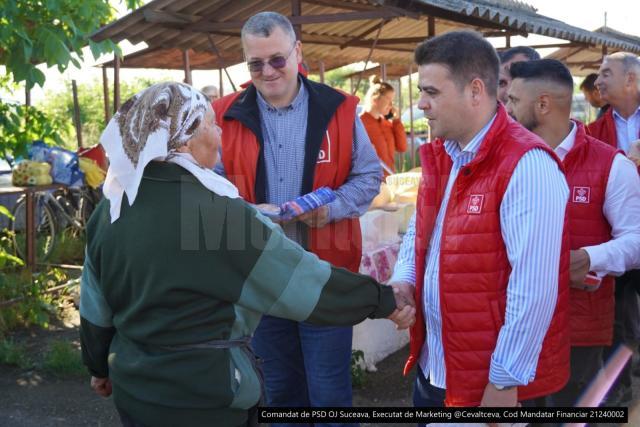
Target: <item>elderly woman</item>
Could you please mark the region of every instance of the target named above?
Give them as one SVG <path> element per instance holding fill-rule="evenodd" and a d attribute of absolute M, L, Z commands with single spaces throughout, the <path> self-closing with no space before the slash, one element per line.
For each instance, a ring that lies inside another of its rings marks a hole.
<path fill-rule="evenodd" d="M 212 171 L 221 137 L 211 106 L 202 93 L 180 83 L 162 83 L 150 87 L 127 101 L 110 121 L 100 140 L 111 160 L 104 189 L 106 198 L 96 209 L 87 227 L 87 246 L 81 286 L 81 335 L 83 358 L 92 376 L 92 387 L 102 396 L 112 395 L 124 425 L 169 426 L 229 426 L 252 425 L 261 390 L 257 367 L 248 342 L 263 313 L 323 325 L 351 325 L 368 318 L 392 318 L 401 328 L 412 324 L 415 310 L 409 306 L 397 310 L 393 290 L 366 277 L 333 267 L 286 238 L 280 229 L 239 198 L 235 186 Z"/>

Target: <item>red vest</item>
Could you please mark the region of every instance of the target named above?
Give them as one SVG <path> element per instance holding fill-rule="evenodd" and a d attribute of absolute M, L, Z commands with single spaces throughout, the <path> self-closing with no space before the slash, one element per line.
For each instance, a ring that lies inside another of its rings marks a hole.
<path fill-rule="evenodd" d="M 309 117 L 305 150 L 304 173 L 301 195 L 323 186 L 337 189 L 346 181 L 351 170 L 354 120 L 358 98 L 302 78 L 309 92 Z M 213 106 L 216 113 L 216 120 L 222 129 L 222 160 L 228 179 L 238 187 L 240 195 L 249 203 L 265 203 L 266 183 L 263 148 L 258 109 L 255 99 L 256 91 L 252 85 L 244 91 L 228 95 L 214 102 Z M 309 228 L 307 239 L 303 246 L 331 264 L 357 272 L 361 261 L 361 232 L 358 218 L 351 218 L 333 222 L 321 228 Z M 314 110 L 318 105 L 336 107 L 324 112 Z M 321 121 L 324 116 L 327 120 L 325 125 Z M 315 100 L 325 100 L 324 105 Z"/>
<path fill-rule="evenodd" d="M 616 148 L 617 148 L 617 132 L 613 115 L 613 109 L 611 106 L 601 117 L 588 125 L 586 127 L 587 134 L 598 140 L 602 141 Z"/>
<path fill-rule="evenodd" d="M 459 172 L 446 209 L 440 252 L 440 293 L 443 343 L 446 371 L 446 406 L 479 406 L 489 376 L 491 359 L 505 316 L 507 286 L 511 270 L 500 228 L 500 204 L 515 167 L 524 154 L 534 148 L 542 149 L 560 163 L 556 156 L 541 140 L 508 117 L 504 108 L 500 104 L 496 119 L 486 135 L 475 158 Z M 441 205 L 452 164 L 441 140 L 420 147 L 423 172 L 418 195 L 416 233 L 416 321 L 410 332 L 410 356 L 405 367 L 405 373 L 416 363 L 425 340 L 425 327 L 422 304 L 426 255 L 438 211 Z M 568 290 L 569 274 L 569 243 L 565 217 L 565 229 L 559 269 L 559 280 L 557 304 L 539 356 L 535 380 L 518 390 L 519 401 L 547 395 L 562 389 L 569 377 Z"/>
<path fill-rule="evenodd" d="M 575 250 L 587 246 L 597 245 L 611 240 L 611 227 L 603 213 L 606 189 L 613 160 L 618 151 L 612 147 L 596 139 L 586 135 L 584 125 L 577 121 L 575 144 L 563 161 L 570 192 L 570 197 L 568 205 L 571 249 Z M 570 288 L 570 310 L 571 342 L 572 346 L 596 346 L 611 345 L 612 341 L 615 304 L 614 297 L 614 278 L 609 276 L 604 278 L 600 288 L 592 293 Z"/>

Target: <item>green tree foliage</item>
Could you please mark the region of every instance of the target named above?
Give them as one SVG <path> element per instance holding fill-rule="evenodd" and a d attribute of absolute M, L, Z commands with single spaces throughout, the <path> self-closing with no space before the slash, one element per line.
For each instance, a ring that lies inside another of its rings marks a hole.
<path fill-rule="evenodd" d="M 27 145 L 34 140 L 40 139 L 49 144 L 63 145 L 63 141 L 60 136 L 60 132 L 63 128 L 64 124 L 60 121 L 49 117 L 44 113 L 33 107 L 28 107 L 23 105 L 8 103 L 0 103 L 0 155 L 3 159 L 9 156 L 26 156 Z"/>
<path fill-rule="evenodd" d="M 37 64 L 46 63 L 48 67 L 57 66 L 61 73 L 72 63 L 79 67 L 79 61 L 73 54 L 83 61 L 82 48 L 88 44 L 95 58 L 104 53 L 115 51 L 120 54 L 118 47 L 109 40 L 99 43 L 92 42 L 89 37 L 94 31 L 115 18 L 115 11 L 108 0 L 0 0 L 0 66 L 4 64 L 16 83 L 25 82 L 28 88 L 32 88 L 35 84 L 43 85 L 45 80 L 44 72 L 36 68 Z M 125 0 L 129 10 L 141 5 L 142 0 Z"/>
<path fill-rule="evenodd" d="M 80 109 L 80 117 L 83 139 L 83 145 L 87 147 L 97 144 L 101 133 L 106 126 L 104 114 L 103 88 L 102 81 L 96 80 L 78 84 L 78 101 Z M 62 139 L 75 148 L 76 140 L 75 128 L 73 124 L 73 103 L 71 87 L 71 82 L 67 82 L 65 91 L 55 92 L 48 91 L 42 102 L 37 106 L 55 121 L 61 123 Z M 154 73 L 154 77 L 146 77 L 134 79 L 120 84 L 121 99 L 125 101 L 141 90 L 161 81 L 172 80 L 171 75 Z"/>
<path fill-rule="evenodd" d="M 107 0 L 0 0 L 0 64 L 6 67 L 7 75 L 0 78 L 0 87 L 7 88 L 22 82 L 30 89 L 36 84 L 43 85 L 45 80 L 45 74 L 35 66 L 44 62 L 50 67 L 56 65 L 61 73 L 72 63 L 79 67 L 78 59 L 83 60 L 82 48 L 88 44 L 94 57 L 97 58 L 100 54 L 112 51 L 120 52 L 117 46 L 109 40 L 99 43 L 93 43 L 88 37 L 101 26 L 115 17 L 114 9 Z M 48 119 L 47 115 L 34 108 L 0 102 L 0 156 L 13 155 L 24 155 L 28 143 L 35 139 L 42 139 L 49 143 L 62 144 L 63 140 L 61 134 L 69 133 L 69 125 L 63 120 Z M 124 0 L 130 9 L 140 5 L 143 0 Z"/>

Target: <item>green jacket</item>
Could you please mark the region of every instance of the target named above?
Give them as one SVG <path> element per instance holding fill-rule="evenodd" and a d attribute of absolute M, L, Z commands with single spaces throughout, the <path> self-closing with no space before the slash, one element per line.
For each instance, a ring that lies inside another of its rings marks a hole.
<path fill-rule="evenodd" d="M 129 206 L 125 197 L 119 219 L 111 225 L 107 199 L 100 203 L 87 226 L 87 250 L 81 285 L 81 337 L 84 361 L 93 376 L 111 378 L 115 404 L 139 422 L 151 426 L 199 425 L 236 426 L 245 422 L 248 409 L 256 405 L 260 397 L 260 383 L 249 357 L 241 348 L 188 348 L 194 344 L 252 336 L 262 314 L 322 325 L 353 325 L 365 319 L 388 317 L 396 307 L 392 289 L 380 285 L 370 278 L 333 267 L 286 238 L 279 228 L 242 200 L 219 196 L 209 191 L 185 170 L 175 164 L 154 162 L 147 166 L 134 206 Z"/>

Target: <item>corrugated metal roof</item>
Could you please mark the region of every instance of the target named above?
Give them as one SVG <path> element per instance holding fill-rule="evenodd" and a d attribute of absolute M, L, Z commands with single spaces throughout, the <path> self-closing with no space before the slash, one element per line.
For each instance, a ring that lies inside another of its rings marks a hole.
<path fill-rule="evenodd" d="M 302 26 L 303 55 L 306 61 L 312 65 L 319 60 L 336 66 L 366 60 L 382 24 L 376 48 L 371 55 L 371 62 L 391 64 L 410 64 L 416 43 L 428 36 L 429 18 L 434 19 L 435 34 L 462 28 L 471 28 L 482 32 L 487 36 L 533 33 L 590 45 L 605 45 L 612 49 L 640 52 L 640 43 L 617 35 L 587 31 L 538 14 L 532 6 L 522 2 L 511 0 L 401 0 L 395 1 L 373 0 L 320 0 L 301 2 L 301 15 L 307 19 Z M 135 44 L 144 41 L 149 47 L 146 52 L 138 53 L 130 60 L 126 57 L 123 66 L 137 66 L 153 68 L 181 68 L 182 58 L 174 53 L 187 49 L 198 61 L 191 60 L 193 68 L 199 68 L 194 64 L 221 64 L 220 59 L 213 53 L 209 36 L 221 54 L 226 65 L 231 65 L 241 61 L 242 48 L 239 36 L 242 23 L 258 11 L 270 10 L 291 16 L 292 0 L 154 0 L 130 14 L 98 30 L 92 37 L 95 42 L 109 38 L 117 42 L 126 39 Z"/>
<path fill-rule="evenodd" d="M 442 8 L 468 16 L 480 17 L 502 25 L 508 28 L 522 30 L 527 32 L 571 41 L 596 45 L 605 45 L 611 48 L 635 52 L 640 52 L 640 43 L 626 37 L 619 37 L 620 33 L 616 34 L 588 31 L 542 15 L 537 14 L 536 9 L 521 2 L 510 0 L 477 0 L 473 1 L 461 0 L 416 0 L 417 2 L 434 7 Z"/>
<path fill-rule="evenodd" d="M 602 61 L 602 58 L 604 53 L 602 47 L 589 46 L 587 47 L 582 47 L 560 48 L 545 57 L 548 58 L 560 60 L 566 64 L 570 69 L 573 75 L 578 76 L 584 76 L 597 71 Z M 640 47 L 640 37 L 632 36 L 612 29 L 607 27 L 602 27 L 594 30 L 594 32 L 618 38 L 638 47 Z M 608 48 L 607 53 L 613 53 L 617 51 L 629 51 L 633 53 L 639 53 L 640 49 L 624 49 Z"/>

